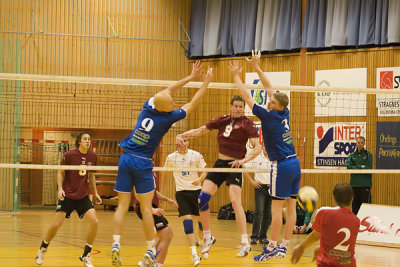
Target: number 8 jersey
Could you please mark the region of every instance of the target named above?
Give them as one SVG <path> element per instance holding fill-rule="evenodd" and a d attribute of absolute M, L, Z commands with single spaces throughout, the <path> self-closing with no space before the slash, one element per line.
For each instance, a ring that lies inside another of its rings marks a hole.
<path fill-rule="evenodd" d="M 332 208 L 326 207 L 318 209 L 315 220 L 312 226 L 314 230 L 319 232 L 321 236 L 320 239 L 320 250 L 316 262 L 317 266 L 333 266 L 354 267 L 356 266 L 355 251 L 355 245 L 360 226 L 360 221 L 358 217 L 354 215 L 350 209 L 339 207 Z"/>

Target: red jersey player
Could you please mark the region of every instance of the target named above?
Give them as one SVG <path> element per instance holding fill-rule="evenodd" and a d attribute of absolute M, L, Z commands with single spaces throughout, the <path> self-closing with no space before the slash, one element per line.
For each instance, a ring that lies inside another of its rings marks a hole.
<path fill-rule="evenodd" d="M 318 255 L 316 255 L 316 262 L 317 266 L 331 266 L 352 267 L 356 267 L 355 250 L 355 244 L 360 225 L 360 220 L 351 212 L 351 205 L 353 197 L 353 191 L 349 184 L 341 182 L 334 187 L 333 193 L 335 201 L 340 206 L 332 208 L 326 207 L 321 208 L 317 211 L 313 225 L 314 231 L 301 243 L 294 248 L 292 255 L 291 263 L 297 263 L 302 255 L 305 248 L 313 244 L 315 241 L 320 240 L 320 244 Z"/>

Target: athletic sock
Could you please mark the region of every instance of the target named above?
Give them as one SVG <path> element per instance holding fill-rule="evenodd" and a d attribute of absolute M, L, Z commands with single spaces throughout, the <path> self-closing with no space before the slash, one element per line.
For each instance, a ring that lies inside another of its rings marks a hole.
<path fill-rule="evenodd" d="M 241 237 L 241 243 L 244 244 L 249 244 L 248 237 L 248 235 L 246 234 L 242 234 Z"/>
<path fill-rule="evenodd" d="M 148 250 L 152 250 L 153 254 L 156 255 L 155 244 L 155 240 L 153 239 L 154 240 L 146 241 Z"/>
<path fill-rule="evenodd" d="M 119 235 L 113 235 L 113 239 L 114 243 L 113 241 L 114 245 L 115 243 L 119 244 L 120 243 L 120 239 L 122 237 Z"/>
<path fill-rule="evenodd" d="M 270 241 L 267 248 L 268 251 L 272 251 L 273 249 L 277 247 L 277 241 L 270 240 Z"/>
<path fill-rule="evenodd" d="M 280 245 L 282 247 L 287 247 L 289 242 L 289 240 L 283 239 Z"/>
<path fill-rule="evenodd" d="M 92 249 L 92 245 L 86 243 L 83 254 L 82 253 L 82 258 L 87 256 L 91 251 Z"/>
<path fill-rule="evenodd" d="M 40 247 L 41 248 L 46 248 L 46 250 L 49 245 L 49 242 L 48 242 L 43 239 L 41 244 Z"/>
<path fill-rule="evenodd" d="M 192 254 L 193 255 L 197 255 L 197 253 L 196 246 L 192 246 L 190 247 Z"/>
<path fill-rule="evenodd" d="M 211 239 L 211 234 L 210 230 L 205 230 L 204 229 L 203 234 L 204 239 L 209 240 Z"/>

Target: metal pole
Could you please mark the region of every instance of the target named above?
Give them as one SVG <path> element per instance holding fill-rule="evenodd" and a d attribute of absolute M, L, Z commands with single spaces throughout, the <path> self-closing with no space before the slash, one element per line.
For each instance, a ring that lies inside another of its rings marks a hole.
<path fill-rule="evenodd" d="M 74 37 L 91 38 L 95 38 L 116 39 L 132 40 L 143 41 L 156 41 L 177 42 L 191 42 L 191 40 L 184 40 L 168 39 L 148 38 L 137 38 L 131 37 L 111 36 L 104 36 L 88 35 L 72 34 L 54 33 L 34 32 L 27 32 L 7 31 L 0 31 L 0 34 L 9 34 L 30 35 L 34 35 L 55 36 L 61 36 Z"/>

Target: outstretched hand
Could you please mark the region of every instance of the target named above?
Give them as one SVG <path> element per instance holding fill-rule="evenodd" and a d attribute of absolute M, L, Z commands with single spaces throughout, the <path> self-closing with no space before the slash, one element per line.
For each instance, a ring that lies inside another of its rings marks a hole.
<path fill-rule="evenodd" d="M 297 264 L 304 252 L 304 248 L 302 246 L 298 245 L 293 249 L 292 254 L 291 260 L 292 264 Z"/>
<path fill-rule="evenodd" d="M 234 64 L 231 63 L 230 62 L 228 67 L 231 71 L 233 75 L 233 76 L 237 76 L 240 75 L 240 74 L 242 70 L 242 69 L 237 62 L 232 63 Z"/>
<path fill-rule="evenodd" d="M 231 162 L 227 163 L 232 166 L 230 167 L 232 168 L 240 168 L 243 164 L 244 166 L 245 162 L 243 158 L 242 160 L 235 160 Z"/>
<path fill-rule="evenodd" d="M 200 77 L 204 71 L 201 70 L 203 69 L 201 69 L 203 65 L 198 59 L 195 63 L 193 63 L 192 71 L 191 75 L 193 79 Z"/>
<path fill-rule="evenodd" d="M 181 135 L 178 134 L 176 137 L 176 144 L 179 145 L 184 145 L 184 140 L 181 136 Z"/>
<path fill-rule="evenodd" d="M 213 69 L 210 67 L 208 67 L 208 69 L 204 77 L 204 81 L 208 82 L 212 80 L 213 76 Z"/>
<path fill-rule="evenodd" d="M 252 55 L 251 59 L 247 58 L 245 58 L 247 62 L 250 62 L 254 67 L 258 65 L 260 57 L 261 57 L 261 52 L 260 50 L 256 51 L 258 50 L 252 50 Z"/>

